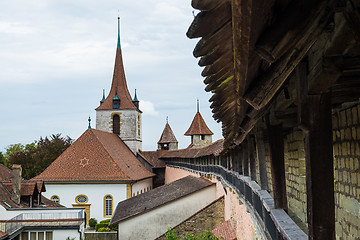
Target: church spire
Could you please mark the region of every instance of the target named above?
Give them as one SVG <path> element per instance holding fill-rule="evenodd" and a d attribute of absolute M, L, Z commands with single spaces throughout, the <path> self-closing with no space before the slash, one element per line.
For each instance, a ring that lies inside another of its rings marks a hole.
<path fill-rule="evenodd" d="M 127 85 L 124 69 L 122 55 L 120 39 L 120 17 L 118 17 L 118 22 L 117 45 L 113 77 L 110 91 L 108 95 L 104 101 L 96 110 L 109 110 L 113 109 L 113 100 L 116 94 L 120 102 L 118 109 L 137 109 L 137 108 L 132 101 L 132 99 L 128 90 Z"/>
<path fill-rule="evenodd" d="M 117 45 L 117 49 L 121 49 L 120 36 L 120 18 L 118 15 L 118 34 Z"/>

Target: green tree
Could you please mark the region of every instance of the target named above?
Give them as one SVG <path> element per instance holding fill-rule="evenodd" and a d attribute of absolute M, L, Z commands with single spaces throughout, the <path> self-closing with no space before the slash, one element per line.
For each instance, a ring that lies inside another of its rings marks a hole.
<path fill-rule="evenodd" d="M 40 138 L 40 140 L 34 142 L 26 145 L 25 146 L 20 144 L 15 147 L 16 144 L 10 145 L 11 147 L 9 151 L 9 158 L 8 160 L 9 164 L 21 164 L 23 169 L 23 173 L 22 175 L 25 179 L 29 179 L 34 177 L 39 174 L 44 170 L 59 156 L 71 145 L 72 141 L 71 137 L 62 137 L 61 134 L 54 134 L 49 137 Z"/>
<path fill-rule="evenodd" d="M 2 164 L 6 166 L 7 164 L 7 162 L 3 153 L 1 151 L 0 153 L 0 164 Z"/>

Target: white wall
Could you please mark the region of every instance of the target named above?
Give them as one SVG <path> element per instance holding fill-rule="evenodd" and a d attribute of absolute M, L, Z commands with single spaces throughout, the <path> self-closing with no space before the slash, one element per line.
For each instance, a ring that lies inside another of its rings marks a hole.
<path fill-rule="evenodd" d="M 68 229 L 66 230 L 54 230 L 53 233 L 53 240 L 66 240 L 69 236 L 71 240 L 71 238 L 75 238 L 75 240 L 81 240 L 81 234 L 77 231 L 79 230 L 73 229 Z"/>
<path fill-rule="evenodd" d="M 125 220 L 119 224 L 119 239 L 123 240 L 144 239 L 154 239 L 165 233 L 169 227 L 174 227 L 193 215 L 211 203 L 216 200 L 216 188 L 215 184 L 204 189 L 175 201 L 174 201 L 143 214 Z"/>
<path fill-rule="evenodd" d="M 143 193 L 153 188 L 152 182 L 152 178 L 149 178 L 135 183 L 132 187 L 132 194 L 131 196 L 133 197 L 135 193 L 135 196 L 141 193 L 142 190 L 142 194 Z"/>
<path fill-rule="evenodd" d="M 69 207 L 73 207 L 73 204 L 77 204 L 75 198 L 79 195 L 83 195 L 87 196 L 88 200 L 86 204 L 90 204 L 90 218 L 95 218 L 99 221 L 105 219 L 104 214 L 104 197 L 109 194 L 113 197 L 113 212 L 118 202 L 125 200 L 127 196 L 126 188 L 126 184 L 54 184 L 46 183 L 46 192 L 42 194 L 49 199 L 54 195 L 59 196 L 60 200 L 60 204 Z"/>

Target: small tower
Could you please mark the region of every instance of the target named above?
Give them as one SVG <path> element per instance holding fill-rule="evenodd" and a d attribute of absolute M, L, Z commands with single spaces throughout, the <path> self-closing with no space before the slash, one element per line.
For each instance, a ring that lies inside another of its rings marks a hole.
<path fill-rule="evenodd" d="M 168 117 L 166 123 L 166 124 L 159 141 L 158 142 L 158 149 L 161 150 L 174 150 L 178 149 L 178 142 L 168 122 Z"/>
<path fill-rule="evenodd" d="M 118 35 L 114 71 L 110 92 L 105 99 L 105 94 L 103 91 L 103 98 L 100 102 L 100 106 L 96 108 L 96 129 L 114 133 L 118 135 L 135 154 L 142 146 L 141 119 L 141 112 L 139 109 L 139 102 L 135 93 L 134 101 L 131 97 L 127 87 L 123 63 L 120 39 L 120 19 L 118 16 Z"/>
<path fill-rule="evenodd" d="M 212 137 L 213 133 L 207 126 L 204 120 L 199 111 L 199 101 L 197 101 L 197 112 L 189 128 L 185 133 L 184 135 L 189 136 L 191 136 L 191 144 L 195 147 L 206 146 L 212 143 Z"/>

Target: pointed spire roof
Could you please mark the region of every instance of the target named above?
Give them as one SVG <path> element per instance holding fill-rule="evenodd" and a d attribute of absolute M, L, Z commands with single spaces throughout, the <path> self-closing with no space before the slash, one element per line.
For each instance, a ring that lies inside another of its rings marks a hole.
<path fill-rule="evenodd" d="M 158 140 L 158 144 L 167 143 L 176 143 L 178 142 L 168 122 L 167 120 L 167 122 L 161 136 L 159 142 Z"/>
<path fill-rule="evenodd" d="M 113 109 L 113 103 L 112 101 L 116 94 L 120 100 L 120 105 L 119 109 L 137 109 L 133 102 L 129 92 L 127 86 L 124 69 L 122 55 L 120 40 L 120 19 L 118 16 L 118 34 L 116 54 L 114 70 L 112 82 L 111 89 L 108 95 L 105 100 L 96 110 L 109 110 Z"/>
<path fill-rule="evenodd" d="M 184 135 L 190 136 L 193 135 L 213 135 L 213 132 L 209 129 L 204 120 L 202 116 L 198 110 L 189 128 Z"/>

